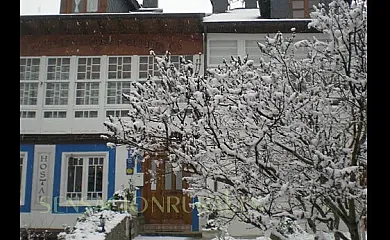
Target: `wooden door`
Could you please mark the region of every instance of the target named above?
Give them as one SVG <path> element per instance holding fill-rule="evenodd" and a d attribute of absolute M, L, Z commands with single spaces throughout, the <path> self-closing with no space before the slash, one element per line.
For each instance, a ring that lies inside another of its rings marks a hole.
<path fill-rule="evenodd" d="M 182 180 L 183 172 L 174 173 L 171 165 L 167 160 L 167 156 L 163 154 L 147 158 L 146 158 L 146 159 L 143 165 L 144 176 L 143 199 L 142 209 L 145 217 L 146 224 L 152 224 L 157 228 L 168 231 L 181 230 L 191 230 L 191 209 L 189 205 L 191 199 L 181 190 L 188 187 L 186 182 Z"/>

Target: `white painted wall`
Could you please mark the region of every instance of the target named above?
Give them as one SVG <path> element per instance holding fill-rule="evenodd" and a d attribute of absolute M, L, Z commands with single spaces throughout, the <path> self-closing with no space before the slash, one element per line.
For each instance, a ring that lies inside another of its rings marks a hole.
<path fill-rule="evenodd" d="M 31 211 L 31 213 L 20 213 L 20 228 L 45 228 L 60 229 L 64 229 L 64 226 L 72 226 L 76 223 L 77 219 L 81 214 L 55 214 L 49 213 L 42 211 Z"/>
<path fill-rule="evenodd" d="M 219 40 L 233 40 L 237 41 L 237 52 L 238 52 L 237 56 L 243 57 L 246 56 L 245 41 L 248 40 L 253 40 L 261 42 L 265 42 L 265 38 L 268 34 L 264 33 L 258 34 L 245 34 L 223 33 L 207 33 L 207 47 L 210 46 L 210 41 Z M 323 40 L 327 39 L 327 35 L 320 33 L 296 33 L 295 41 L 303 40 L 304 39 L 313 40 L 313 36 L 320 40 Z M 218 64 L 210 64 L 211 49 L 208 47 L 207 50 L 207 67 L 217 67 Z M 249 59 L 258 58 L 261 54 L 260 49 L 255 49 L 253 52 L 249 53 Z M 291 33 L 283 33 L 283 37 L 291 37 Z M 271 37 L 274 37 L 276 32 L 268 35 Z M 304 54 L 297 50 L 296 51 L 297 55 Z M 222 64 L 222 57 L 219 64 L 220 65 Z M 227 60 L 228 61 L 230 60 L 230 56 Z"/>
<path fill-rule="evenodd" d="M 136 172 L 137 167 L 138 163 L 136 160 L 134 169 L 135 173 L 132 175 L 126 175 L 126 160 L 128 155 L 128 151 L 126 147 L 127 146 L 118 146 L 120 147 L 116 147 L 116 162 L 115 183 L 115 191 L 119 190 L 123 187 L 121 185 L 128 186 L 128 182 L 130 178 L 133 179 L 134 184 L 137 186 L 143 186 L 143 175 L 142 171 L 141 173 Z"/>

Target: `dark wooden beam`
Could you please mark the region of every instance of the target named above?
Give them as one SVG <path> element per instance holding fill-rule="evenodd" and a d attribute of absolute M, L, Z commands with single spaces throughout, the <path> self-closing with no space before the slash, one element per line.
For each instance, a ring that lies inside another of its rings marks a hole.
<path fill-rule="evenodd" d="M 21 134 L 20 137 L 20 143 L 23 144 L 64 144 L 87 143 L 105 143 L 108 141 L 100 136 L 103 134 Z"/>

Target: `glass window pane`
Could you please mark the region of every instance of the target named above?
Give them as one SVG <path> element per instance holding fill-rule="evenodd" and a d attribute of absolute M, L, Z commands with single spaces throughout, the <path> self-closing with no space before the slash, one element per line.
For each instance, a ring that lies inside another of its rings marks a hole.
<path fill-rule="evenodd" d="M 89 166 L 88 171 L 88 192 L 92 192 L 95 191 L 95 166 Z"/>
<path fill-rule="evenodd" d="M 302 0 L 293 0 L 292 3 L 292 8 L 295 9 L 304 9 L 304 1 Z"/>
<path fill-rule="evenodd" d="M 90 111 L 89 117 L 92 118 L 97 118 L 98 116 L 98 112 L 96 111 Z"/>
<path fill-rule="evenodd" d="M 109 72 L 108 74 L 108 78 L 111 79 L 115 79 L 116 77 L 116 72 Z"/>
<path fill-rule="evenodd" d="M 304 10 L 294 10 L 293 13 L 293 18 L 304 18 Z"/>
<path fill-rule="evenodd" d="M 140 63 L 148 63 L 148 57 L 140 57 L 140 61 L 139 59 Z"/>
<path fill-rule="evenodd" d="M 139 72 L 139 78 L 147 78 L 147 72 Z"/>
<path fill-rule="evenodd" d="M 182 185 L 182 172 L 180 172 L 182 171 L 178 172 L 174 175 L 176 175 L 176 190 L 182 190 L 183 186 Z"/>
<path fill-rule="evenodd" d="M 112 63 L 117 63 L 117 58 L 115 57 L 109 57 L 109 61 L 110 65 Z"/>
<path fill-rule="evenodd" d="M 75 170 L 74 166 L 69 165 L 68 168 L 68 177 L 67 188 L 67 192 L 73 192 L 74 190 L 74 184 Z"/>
<path fill-rule="evenodd" d="M 102 191 L 103 181 L 103 166 L 98 166 L 96 170 L 96 187 L 95 191 Z"/>
<path fill-rule="evenodd" d="M 165 165 L 165 190 L 172 190 L 172 173 L 171 173 L 172 171 L 171 164 L 166 162 Z"/>
<path fill-rule="evenodd" d="M 124 65 L 123 67 L 123 71 L 131 71 L 131 65 Z"/>
<path fill-rule="evenodd" d="M 108 70 L 111 71 L 116 71 L 117 70 L 117 66 L 115 65 L 109 65 L 109 66 Z"/>
<path fill-rule="evenodd" d="M 151 184 L 151 190 L 156 190 L 156 184 L 158 180 L 157 178 L 156 180 L 156 173 L 157 167 L 156 160 L 151 160 L 151 168 L 152 172 L 150 180 Z"/>
<path fill-rule="evenodd" d="M 75 179 L 75 192 L 81 192 L 82 190 L 82 166 L 76 166 Z"/>
<path fill-rule="evenodd" d="M 100 64 L 100 58 L 93 58 L 93 62 L 91 63 L 96 64 Z"/>

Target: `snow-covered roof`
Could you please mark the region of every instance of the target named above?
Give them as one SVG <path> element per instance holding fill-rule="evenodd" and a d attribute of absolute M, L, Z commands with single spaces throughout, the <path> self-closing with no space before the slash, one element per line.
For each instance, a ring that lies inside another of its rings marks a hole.
<path fill-rule="evenodd" d="M 213 22 L 234 21 L 252 21 L 258 19 L 260 15 L 259 9 L 245 9 L 239 8 L 241 9 L 236 9 L 228 10 L 227 12 L 223 13 L 216 13 L 209 15 L 211 16 L 204 17 L 204 22 Z"/>
<path fill-rule="evenodd" d="M 290 21 L 308 21 L 308 19 L 268 19 L 260 18 L 260 13 L 259 9 L 252 9 L 239 8 L 235 9 L 229 10 L 224 13 L 214 13 L 210 15 L 203 18 L 203 22 L 207 23 L 208 22 L 245 22 L 252 21 L 250 22 L 257 21 Z"/>

